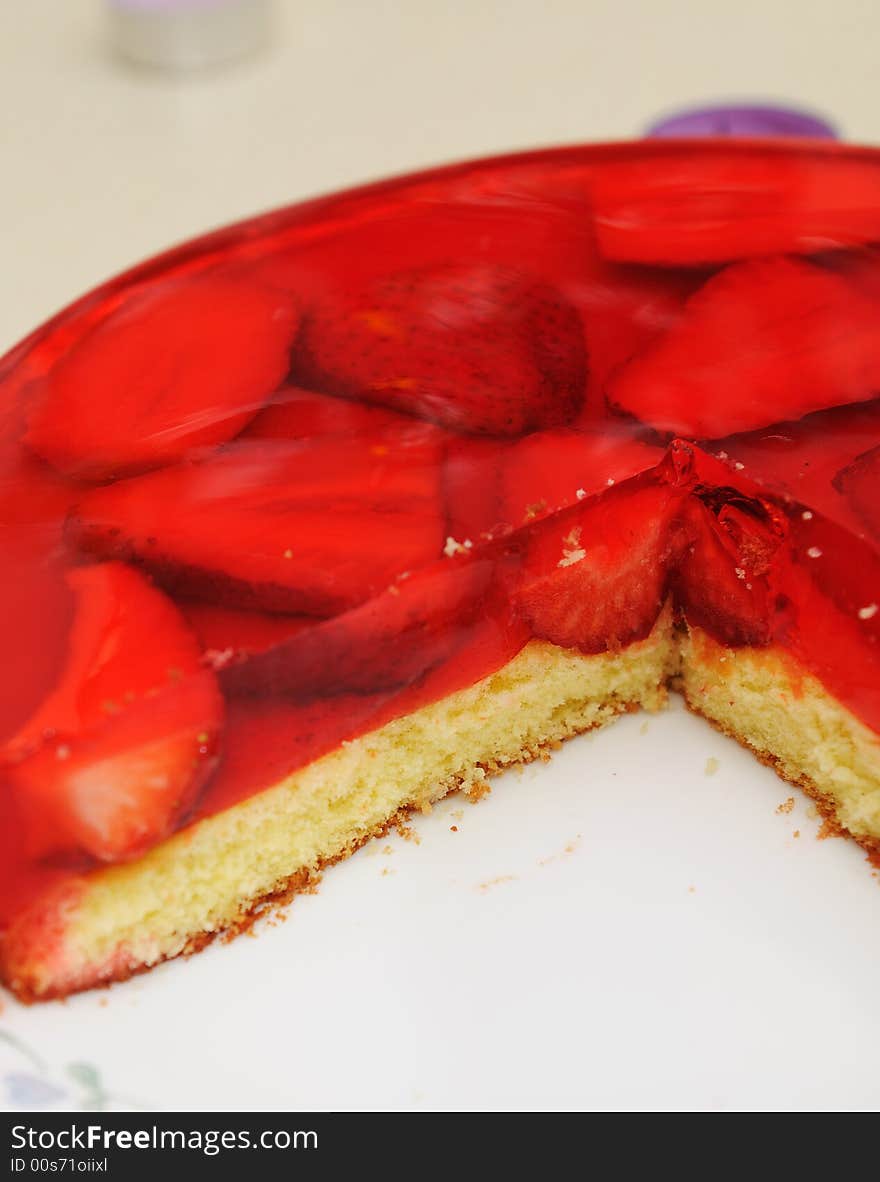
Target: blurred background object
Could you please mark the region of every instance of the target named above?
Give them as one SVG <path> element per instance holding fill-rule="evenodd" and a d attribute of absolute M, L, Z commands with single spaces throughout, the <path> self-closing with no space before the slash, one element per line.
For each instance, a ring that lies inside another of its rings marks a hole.
<path fill-rule="evenodd" d="M 0 149 L 4 183 L 0 191 L 0 242 L 6 279 L 0 293 L 0 352 L 66 302 L 120 269 L 192 235 L 269 208 L 367 180 L 447 161 L 539 145 L 633 138 L 665 113 L 707 102 L 794 102 L 827 115 L 850 142 L 880 142 L 876 87 L 880 8 L 875 0 L 737 0 L 628 0 L 442 0 L 277 0 L 268 47 L 216 69 L 177 71 L 132 68 L 111 46 L 107 0 L 29 0 L 0 5 Z"/>
<path fill-rule="evenodd" d="M 799 107 L 790 106 L 741 104 L 737 105 L 700 105 L 671 113 L 650 125 L 646 133 L 650 137 L 761 136 L 802 137 L 835 139 L 838 135 L 836 128 L 828 121 Z"/>
<path fill-rule="evenodd" d="M 273 0 L 107 0 L 112 38 L 117 50 L 125 57 L 139 64 L 171 70 L 186 70 L 215 66 L 246 56 L 267 45 L 270 37 Z"/>

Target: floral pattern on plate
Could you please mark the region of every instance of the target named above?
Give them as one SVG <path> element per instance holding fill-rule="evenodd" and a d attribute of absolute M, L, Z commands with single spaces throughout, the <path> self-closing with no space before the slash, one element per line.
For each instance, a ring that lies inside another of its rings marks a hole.
<path fill-rule="evenodd" d="M 31 1047 L 6 1029 L 0 1028 L 0 1083 L 2 1087 L 2 1101 L 0 1107 L 23 1110 L 76 1109 L 91 1111 L 106 1111 L 137 1109 L 145 1106 L 132 1098 L 111 1092 L 105 1086 L 99 1069 L 89 1061 L 72 1061 L 55 1070 Z"/>

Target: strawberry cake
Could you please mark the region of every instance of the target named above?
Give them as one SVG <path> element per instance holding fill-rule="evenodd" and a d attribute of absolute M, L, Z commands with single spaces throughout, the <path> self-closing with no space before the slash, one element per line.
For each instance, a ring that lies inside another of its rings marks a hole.
<path fill-rule="evenodd" d="M 0 974 L 22 1001 L 52 998 L 129 976 L 241 927 L 408 813 L 459 789 L 479 796 L 490 775 L 635 708 L 660 709 L 669 690 L 814 797 L 830 822 L 876 856 L 880 847 L 880 160 L 872 151 L 812 141 L 672 140 L 538 152 L 436 170 L 285 209 L 194 241 L 107 283 L 47 323 L 0 361 L 0 628 L 6 670 L 0 685 Z"/>

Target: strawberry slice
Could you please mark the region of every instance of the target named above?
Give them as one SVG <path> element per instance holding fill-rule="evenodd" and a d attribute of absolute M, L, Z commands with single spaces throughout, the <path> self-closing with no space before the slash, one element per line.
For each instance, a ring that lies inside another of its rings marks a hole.
<path fill-rule="evenodd" d="M 650 484 L 635 488 L 624 487 L 537 524 L 527 549 L 521 582 L 514 594 L 514 604 L 536 636 L 564 647 L 576 647 L 589 654 L 616 649 L 649 634 L 666 596 L 669 566 L 675 540 L 671 526 L 680 495 L 668 487 Z"/>
<path fill-rule="evenodd" d="M 663 449 L 638 437 L 628 424 L 616 430 L 616 424 L 608 423 L 599 431 L 556 430 L 532 434 L 506 448 L 503 456 L 502 485 L 503 520 L 515 527 L 560 508 L 582 501 L 657 465 L 663 457 Z"/>
<path fill-rule="evenodd" d="M 365 405 L 348 399 L 334 397 L 293 386 L 284 386 L 273 398 L 271 402 L 246 428 L 247 438 L 285 439 L 292 440 L 331 436 L 374 437 L 403 430 L 413 431 L 417 425 L 408 417 L 378 406 Z M 426 433 L 433 428 L 428 424 L 421 424 Z"/>
<path fill-rule="evenodd" d="M 869 530 L 875 539 L 880 539 L 880 446 L 876 446 L 860 455 L 838 473 L 834 480 L 834 485 L 847 500 L 863 523 Z"/>
<path fill-rule="evenodd" d="M 418 437 L 377 444 L 333 438 L 308 442 L 253 441 L 237 443 L 201 461 L 170 468 L 89 492 L 69 520 L 70 535 L 86 550 L 107 557 L 127 557 L 146 567 L 175 592 L 232 607 L 324 616 L 352 607 L 387 587 L 400 572 L 414 569 L 441 556 L 444 539 L 440 486 L 441 445 Z"/>
<path fill-rule="evenodd" d="M 751 144 L 747 150 L 671 149 L 604 166 L 597 175 L 593 189 L 597 241 L 602 252 L 609 260 L 675 266 L 720 263 L 779 253 L 810 254 L 880 239 L 880 169 L 875 162 L 827 152 L 810 155 L 756 150 Z"/>
<path fill-rule="evenodd" d="M 586 224 L 589 208 L 585 199 L 583 177 L 571 181 L 571 170 L 566 170 L 567 192 L 560 192 L 559 177 L 541 169 L 539 185 L 534 170 L 515 175 L 517 170 L 506 169 L 450 184 L 448 178 L 416 186 L 385 199 L 355 199 L 342 214 L 325 223 L 321 232 L 299 235 L 285 247 L 281 238 L 277 248 L 249 260 L 249 264 L 269 285 L 288 290 L 293 295 L 306 291 L 321 298 L 363 287 L 390 275 L 448 267 L 451 262 L 477 266 L 521 268 L 525 259 L 531 275 L 548 281 L 579 282 L 596 259 L 596 246 Z"/>
<path fill-rule="evenodd" d="M 268 614 L 236 610 L 202 602 L 182 602 L 180 609 L 202 648 L 205 661 L 211 668 L 220 669 L 234 661 L 238 661 L 282 643 L 307 628 L 315 627 L 314 617 L 305 616 Z"/>
<path fill-rule="evenodd" d="M 505 453 L 512 444 L 507 440 L 483 437 L 451 435 L 445 449 L 443 477 L 443 491 L 446 516 L 446 535 L 458 541 L 474 543 L 485 540 L 503 526 L 504 515 L 500 494 L 500 474 Z"/>
<path fill-rule="evenodd" d="M 314 307 L 306 318 L 294 357 L 294 379 L 311 388 L 387 406 L 473 434 L 514 435 L 543 426 L 562 425 L 573 418 L 582 404 L 587 376 L 586 357 L 579 315 L 558 292 L 518 271 L 485 264 L 437 266 L 373 280 Z"/>
<path fill-rule="evenodd" d="M 850 532 L 824 519 L 819 513 L 805 516 L 796 512 L 790 520 L 786 561 L 780 565 L 778 584 L 780 609 L 776 633 L 785 646 L 814 673 L 829 691 L 876 731 L 880 731 L 880 555 L 874 547 L 856 541 Z"/>
<path fill-rule="evenodd" d="M 795 501 L 823 513 L 848 529 L 861 533 L 865 523 L 843 486 L 846 470 L 858 467 L 857 458 L 880 443 L 880 401 L 876 400 L 814 413 L 798 421 L 774 424 L 750 433 L 725 438 L 712 446 L 715 453 L 728 457 L 734 483 L 741 477 L 772 492 L 789 502 Z"/>
<path fill-rule="evenodd" d="M 582 281 L 578 289 L 577 304 L 582 316 L 586 346 L 589 360 L 589 378 L 587 396 L 577 423 L 593 427 L 607 419 L 605 394 L 616 371 L 646 348 L 658 334 L 675 325 L 680 319 L 684 303 L 701 287 L 704 277 L 700 271 L 662 271 L 598 262 L 591 268 L 588 282 Z"/>
<path fill-rule="evenodd" d="M 444 468 L 444 495 L 447 519 L 447 533 L 455 542 L 476 544 L 500 536 L 549 513 L 599 493 L 657 465 L 663 457 L 663 449 L 643 438 L 629 425 L 606 421 L 602 430 L 559 429 L 533 433 L 515 441 L 453 436 L 447 443 Z"/>
<path fill-rule="evenodd" d="M 674 578 L 674 587 L 678 604 L 689 622 L 702 626 L 724 643 L 736 646 L 766 644 L 770 639 L 773 614 L 768 577 L 781 542 L 780 537 L 758 503 L 743 498 L 739 506 L 728 499 L 718 506 L 717 513 L 695 496 L 683 503 L 681 524 L 686 545 L 680 556 Z"/>
<path fill-rule="evenodd" d="M 681 321 L 620 371 L 608 394 L 613 405 L 664 432 L 713 439 L 789 419 L 797 419 L 813 411 L 870 399 L 880 388 L 880 300 L 870 298 L 863 287 L 847 277 L 799 260 L 770 259 L 733 265 L 714 276 L 688 301 Z"/>
<path fill-rule="evenodd" d="M 251 695 L 281 695 L 301 702 L 340 693 L 367 693 L 409 685 L 461 646 L 488 595 L 494 562 L 465 554 L 445 559 L 396 582 L 368 603 L 328 621 L 290 628 L 290 636 L 260 652 L 255 649 L 223 663 L 219 676 L 226 692 Z"/>
<path fill-rule="evenodd" d="M 63 662 L 72 615 L 72 597 L 65 579 L 65 567 L 61 558 L 57 528 L 16 528 L 0 525 L 0 557 L 8 576 L 0 582 L 0 650 L 3 654 L 4 677 L 0 681 L 0 743 L 18 731 L 50 690 Z"/>
<path fill-rule="evenodd" d="M 12 786 L 30 857 L 77 853 L 110 862 L 129 858 L 169 835 L 216 763 L 217 742 L 222 719 L 222 703 L 213 674 L 201 666 L 199 648 L 174 605 L 137 573 L 119 562 L 70 570 L 66 578 L 76 603 L 66 663 L 55 688 L 19 732 L 2 749 L 2 764 Z"/>
<path fill-rule="evenodd" d="M 136 290 L 88 332 L 47 372 L 31 410 L 26 438 L 30 447 L 60 470 L 81 480 L 99 481 L 152 468 L 177 460 L 191 448 L 221 443 L 235 437 L 285 376 L 298 318 L 288 300 L 250 280 L 216 275 L 187 279 L 171 279 Z"/>

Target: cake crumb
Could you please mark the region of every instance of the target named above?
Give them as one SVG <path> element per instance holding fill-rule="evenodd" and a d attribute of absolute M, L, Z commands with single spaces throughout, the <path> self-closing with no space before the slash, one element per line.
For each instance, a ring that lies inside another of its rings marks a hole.
<path fill-rule="evenodd" d="M 492 789 L 490 783 L 485 780 L 478 780 L 467 787 L 464 791 L 465 796 L 471 804 L 475 804 L 491 793 Z"/>
<path fill-rule="evenodd" d="M 804 510 L 801 515 L 803 521 L 810 521 L 813 517 L 813 513 L 808 510 Z"/>
<path fill-rule="evenodd" d="M 456 825 L 451 825 L 450 828 L 450 832 L 457 833 L 458 831 L 458 826 Z"/>
<path fill-rule="evenodd" d="M 406 841 L 413 842 L 417 845 L 421 845 L 421 838 L 413 828 L 401 821 L 398 821 L 395 826 L 399 835 Z"/>
<path fill-rule="evenodd" d="M 448 536 L 445 543 L 443 551 L 445 556 L 450 557 L 468 552 L 472 547 L 473 543 L 470 539 L 466 539 L 463 543 L 458 542 L 454 537 Z"/>
<path fill-rule="evenodd" d="M 392 868 L 388 867 L 384 867 L 381 872 L 381 876 L 388 876 L 392 875 L 397 872 Z"/>
<path fill-rule="evenodd" d="M 868 620 L 874 617 L 878 611 L 878 607 L 877 603 L 872 603 L 859 609 L 858 614 L 859 619 L 864 620 Z"/>
<path fill-rule="evenodd" d="M 800 830 L 796 828 L 793 832 L 793 837 L 797 840 L 800 836 Z"/>
<path fill-rule="evenodd" d="M 575 853 L 582 839 L 582 835 L 578 834 L 566 844 L 561 852 L 538 860 L 538 866 L 543 867 L 552 863 L 567 855 Z"/>
<path fill-rule="evenodd" d="M 480 892 L 485 894 L 493 887 L 514 880 L 514 875 L 502 875 L 479 884 L 478 888 Z"/>
<path fill-rule="evenodd" d="M 693 884 L 688 887 L 688 893 L 692 894 L 696 893 L 696 888 Z"/>
<path fill-rule="evenodd" d="M 778 805 L 775 811 L 777 815 L 785 815 L 789 814 L 793 811 L 795 804 L 795 800 L 793 796 L 789 796 L 787 799 Z"/>
<path fill-rule="evenodd" d="M 713 776 L 718 770 L 720 765 L 719 760 L 714 756 L 707 758 L 703 773 L 707 776 Z"/>
<path fill-rule="evenodd" d="M 386 856 L 393 854 L 394 851 L 392 846 L 389 843 L 382 848 L 382 854 Z"/>
<path fill-rule="evenodd" d="M 820 817 L 820 813 L 818 807 L 814 804 L 810 804 L 807 809 L 807 816 L 812 820 L 818 820 Z"/>
<path fill-rule="evenodd" d="M 578 500 L 582 500 L 587 496 L 586 491 L 582 488 L 578 488 L 576 491 L 576 496 Z"/>
<path fill-rule="evenodd" d="M 831 817 L 824 818 L 817 834 L 817 840 L 823 841 L 831 837 L 838 837 L 843 834 L 838 823 Z"/>
<path fill-rule="evenodd" d="M 820 547 L 816 546 L 811 546 L 806 550 L 807 555 L 811 558 L 816 559 L 821 557 L 823 553 Z"/>
<path fill-rule="evenodd" d="M 228 648 L 223 650 L 208 649 L 203 653 L 202 660 L 206 666 L 217 671 L 221 670 L 233 660 L 236 654 L 232 648 Z"/>
<path fill-rule="evenodd" d="M 576 564 L 586 557 L 586 552 L 580 545 L 581 530 L 580 527 L 574 527 L 564 539 L 563 555 L 557 564 L 559 568 L 564 568 Z"/>

